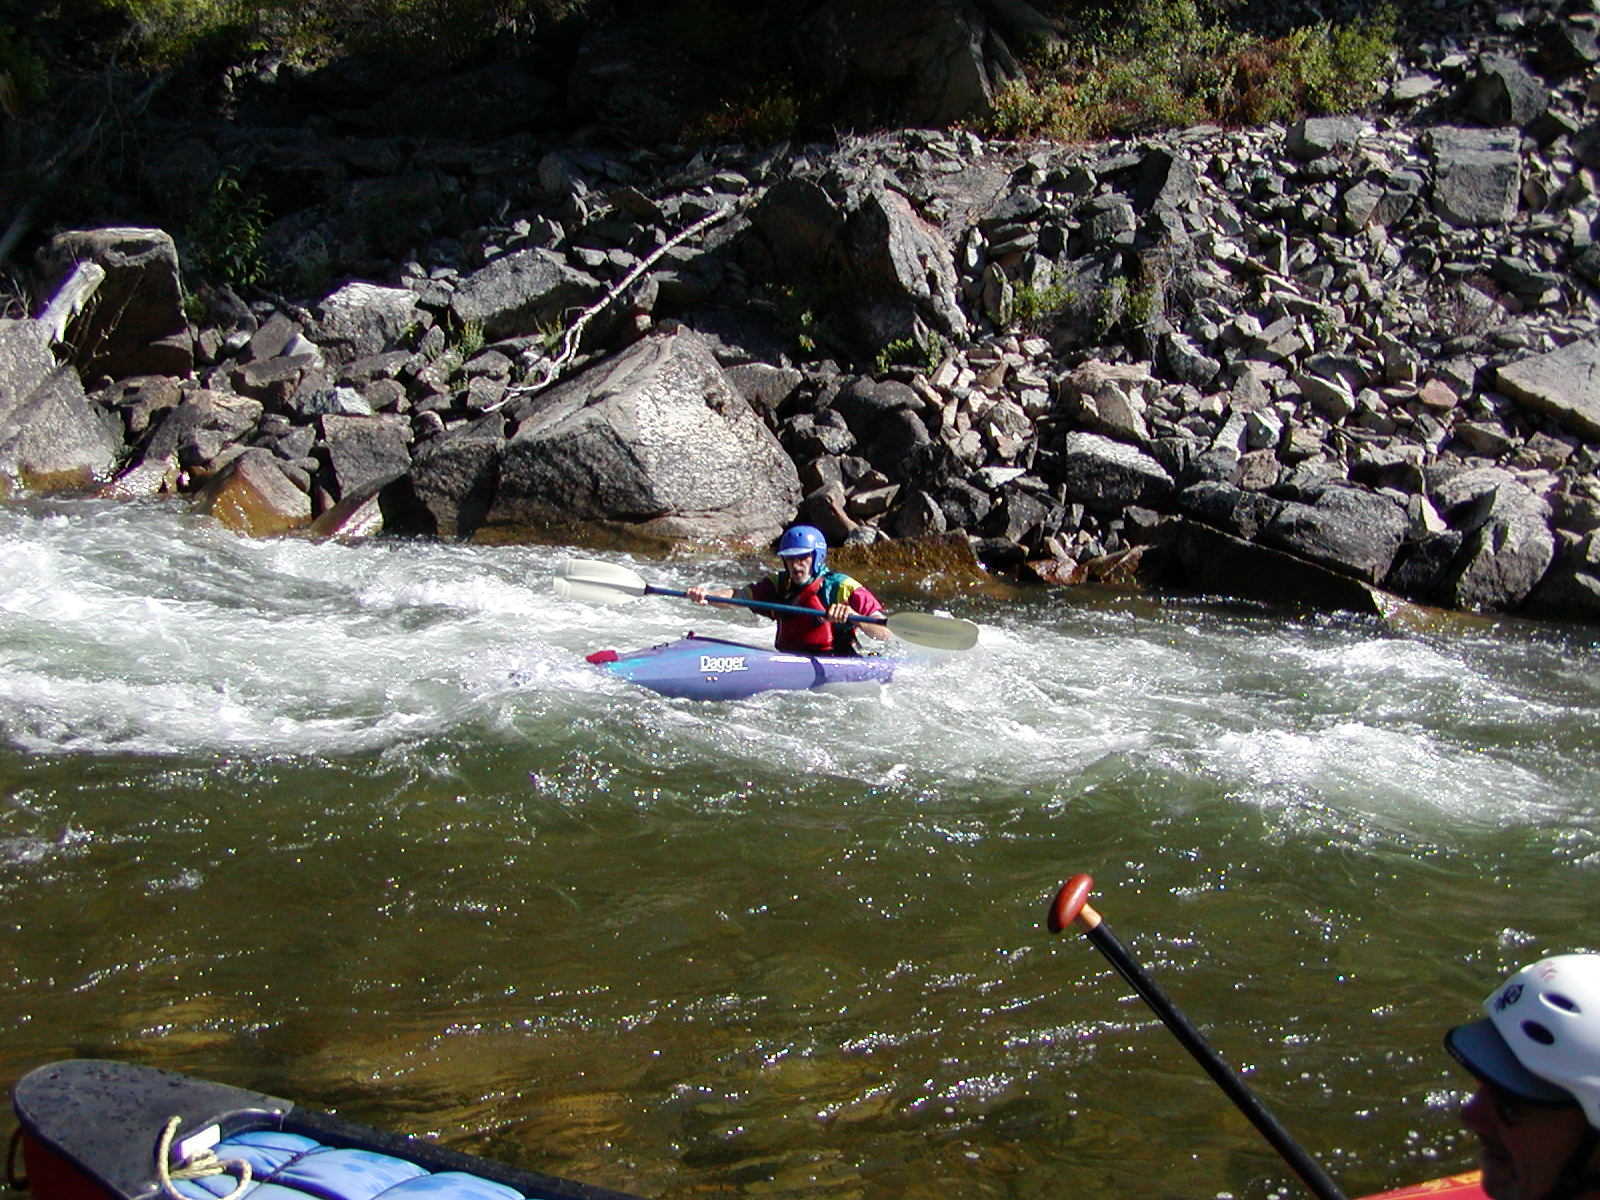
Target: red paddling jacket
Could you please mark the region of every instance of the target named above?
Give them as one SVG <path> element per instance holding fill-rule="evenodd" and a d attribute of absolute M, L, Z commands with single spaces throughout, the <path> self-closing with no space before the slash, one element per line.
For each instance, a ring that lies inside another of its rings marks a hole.
<path fill-rule="evenodd" d="M 856 613 L 866 616 L 883 612 L 883 607 L 869 589 L 848 575 L 825 569 L 802 587 L 792 590 L 786 573 L 757 581 L 751 588 L 752 599 L 815 609 L 820 615 L 837 602 L 844 601 Z M 852 655 L 857 653 L 855 622 L 837 624 L 796 614 L 775 614 L 777 625 L 775 647 L 785 653 Z"/>

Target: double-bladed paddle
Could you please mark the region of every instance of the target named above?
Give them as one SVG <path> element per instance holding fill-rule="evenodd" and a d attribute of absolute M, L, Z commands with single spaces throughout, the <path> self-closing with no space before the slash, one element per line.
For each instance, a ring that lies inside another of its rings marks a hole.
<path fill-rule="evenodd" d="M 568 559 L 562 565 L 555 578 L 555 589 L 559 595 L 581 601 L 605 603 L 627 598 L 651 595 L 688 598 L 686 591 L 651 585 L 633 571 L 620 565 L 594 560 Z M 907 642 L 936 649 L 960 651 L 970 649 L 978 641 L 979 627 L 971 621 L 919 612 L 899 612 L 886 615 L 852 615 L 849 619 L 853 622 L 885 625 L 893 633 Z M 813 608 L 734 597 L 707 596 L 707 602 L 742 607 L 763 612 L 783 612 L 821 618 L 822 614 Z"/>

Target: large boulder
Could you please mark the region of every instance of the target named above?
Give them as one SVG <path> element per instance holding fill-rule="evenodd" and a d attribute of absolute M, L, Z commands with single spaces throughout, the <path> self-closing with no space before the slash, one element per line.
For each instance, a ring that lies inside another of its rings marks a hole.
<path fill-rule="evenodd" d="M 1444 582 L 1442 601 L 1451 607 L 1472 611 L 1509 611 L 1518 608 L 1540 583 L 1555 557 L 1555 539 L 1549 527 L 1549 506 L 1543 499 L 1504 472 L 1489 470 L 1466 473 L 1441 488 L 1439 501 L 1450 513 L 1451 524 L 1466 535 L 1464 544 Z"/>
<path fill-rule="evenodd" d="M 1516 360 L 1496 369 L 1496 384 L 1500 390 L 1530 410 L 1547 415 L 1565 427 L 1591 438 L 1600 438 L 1600 339 L 1589 337 L 1571 342 L 1553 351 Z"/>
<path fill-rule="evenodd" d="M 337 498 L 348 497 L 374 483 L 385 483 L 404 474 L 410 467 L 410 429 L 406 418 L 390 415 L 356 416 L 329 414 L 319 418 Z"/>
<path fill-rule="evenodd" d="M 315 342 L 333 362 L 346 363 L 375 355 L 399 345 L 404 336 L 417 322 L 417 296 L 409 290 L 356 281 L 344 285 L 321 301 L 316 311 Z"/>
<path fill-rule="evenodd" d="M 500 456 L 498 485 L 486 522 L 499 526 L 557 528 L 586 523 L 620 525 L 645 536 L 760 542 L 774 537 L 792 517 L 802 496 L 796 468 L 757 414 L 729 382 L 704 339 L 687 328 L 673 325 L 524 404 L 513 414 L 518 423 Z"/>
<path fill-rule="evenodd" d="M 1336 609 L 1371 615 L 1382 615 L 1388 602 L 1385 593 L 1349 575 L 1236 536 L 1197 521 L 1174 517 L 1162 523 L 1153 542 L 1160 551 L 1149 571 L 1155 582 L 1177 589 L 1208 594 L 1235 596 L 1275 605 L 1294 605 L 1323 610 Z"/>
<path fill-rule="evenodd" d="M 410 476 L 413 492 L 424 514 L 425 533 L 446 538 L 469 537 L 481 527 L 494 499 L 499 477 L 500 458 L 505 444 L 502 418 L 495 414 L 420 448 L 414 458 Z"/>
<path fill-rule="evenodd" d="M 89 488 L 109 478 L 124 448 L 113 423 L 88 400 L 78 376 L 70 367 L 57 366 L 42 325 L 29 320 L 0 320 L 0 494 L 19 492 L 45 492 Z"/>
<path fill-rule="evenodd" d="M 795 33 L 817 86 L 840 97 L 860 117 L 891 117 L 906 124 L 939 126 L 988 114 L 1000 85 L 1021 71 L 1000 34 L 971 0 L 929 0 L 920 4 L 863 4 L 856 0 L 826 0 Z"/>
<path fill-rule="evenodd" d="M 199 510 L 212 516 L 232 531 L 247 536 L 272 536 L 298 530 L 310 524 L 312 517 L 310 496 L 287 478 L 270 451 L 253 449 L 246 451 L 210 480 L 197 494 L 196 503 Z"/>
<path fill-rule="evenodd" d="M 939 229 L 920 215 L 905 196 L 889 188 L 877 188 L 862 195 L 846 222 L 842 243 L 844 275 L 858 286 L 861 299 L 854 310 L 869 343 L 877 348 L 899 339 L 926 345 L 932 334 L 959 339 L 967 333 L 967 323 L 956 297 L 958 281 L 952 250 Z"/>
<path fill-rule="evenodd" d="M 927 347 L 939 339 L 962 339 L 969 329 L 957 295 L 959 280 L 952 249 L 940 230 L 918 212 L 909 199 L 880 180 L 857 177 L 845 181 L 840 200 L 814 181 L 793 178 L 772 188 L 753 211 L 744 250 L 747 267 L 760 278 L 798 283 L 837 319 L 847 337 L 869 358 L 895 341 Z"/>
<path fill-rule="evenodd" d="M 1537 616 L 1600 623 L 1600 534 L 1591 532 L 1569 547 L 1555 562 L 1529 597 L 1525 607 L 1527 613 Z"/>
<path fill-rule="evenodd" d="M 540 328 L 560 321 L 570 307 L 585 305 L 602 291 L 599 281 L 569 265 L 561 256 L 545 249 L 518 250 L 490 262 L 464 279 L 449 301 L 449 311 L 457 327 L 477 326 L 490 341 L 538 332 Z"/>
<path fill-rule="evenodd" d="M 1429 140 L 1434 159 L 1432 204 L 1434 212 L 1449 224 L 1460 227 L 1498 226 L 1509 222 L 1517 212 L 1521 186 L 1520 138 L 1515 130 L 1484 130 L 1442 126 L 1431 131 Z"/>
<path fill-rule="evenodd" d="M 1327 487 L 1309 503 L 1290 500 L 1277 509 L 1258 535 L 1262 544 L 1286 551 L 1373 584 L 1383 581 L 1406 535 L 1408 524 L 1405 510 L 1383 495 L 1348 487 Z"/>
<path fill-rule="evenodd" d="M 835 399 L 832 410 L 843 418 L 859 454 L 889 478 L 907 481 L 926 473 L 939 456 L 921 414 L 922 401 L 913 388 L 898 381 L 860 378 L 846 385 Z"/>
<path fill-rule="evenodd" d="M 171 236 L 157 228 L 105 228 L 57 233 L 39 253 L 37 263 L 48 293 L 67 278 L 79 262 L 95 262 L 107 272 L 93 304 L 71 327 L 75 363 L 84 379 L 94 380 L 106 375 L 113 379 L 146 374 L 185 376 L 194 368 L 194 350 L 183 308 L 183 293 L 176 247 Z"/>
<path fill-rule="evenodd" d="M 1058 383 L 1057 402 L 1062 413 L 1081 428 L 1135 444 L 1143 444 L 1150 439 L 1146 421 L 1150 396 L 1159 390 L 1146 363 L 1116 364 L 1092 359 L 1063 374 Z"/>
<path fill-rule="evenodd" d="M 1253 540 L 1272 522 L 1285 503 L 1262 493 L 1245 490 L 1235 485 L 1215 480 L 1202 480 L 1183 489 L 1176 498 L 1177 507 L 1184 515 L 1244 540 Z"/>
<path fill-rule="evenodd" d="M 1130 506 L 1161 507 L 1174 491 L 1173 479 L 1155 459 L 1134 447 L 1094 433 L 1076 431 L 1067 434 L 1063 440 L 1056 473 L 1065 500 L 1084 504 L 1093 509 L 1104 510 Z"/>

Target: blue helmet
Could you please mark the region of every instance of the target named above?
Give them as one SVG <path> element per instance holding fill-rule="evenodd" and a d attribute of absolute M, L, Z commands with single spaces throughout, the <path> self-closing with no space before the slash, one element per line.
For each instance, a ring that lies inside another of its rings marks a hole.
<path fill-rule="evenodd" d="M 785 531 L 778 542 L 777 555 L 783 558 L 812 555 L 811 570 L 813 577 L 824 569 L 827 550 L 827 540 L 818 528 L 808 525 L 795 525 Z"/>

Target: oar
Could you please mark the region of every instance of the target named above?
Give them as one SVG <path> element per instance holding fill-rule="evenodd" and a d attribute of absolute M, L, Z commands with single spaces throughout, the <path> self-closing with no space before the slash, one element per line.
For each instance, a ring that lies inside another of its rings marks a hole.
<path fill-rule="evenodd" d="M 610 602 L 630 597 L 653 595 L 688 598 L 685 591 L 651 585 L 633 571 L 616 564 L 592 560 L 567 559 L 562 565 L 554 582 L 558 595 L 588 602 Z M 886 625 L 892 633 L 910 643 L 946 650 L 966 650 L 976 645 L 980 628 L 971 621 L 919 612 L 900 612 L 884 616 L 851 615 L 850 621 Z M 813 608 L 733 597 L 707 596 L 709 602 L 771 612 L 786 612 L 819 618 L 823 615 Z"/>
<path fill-rule="evenodd" d="M 1087 900 L 1093 879 L 1085 873 L 1073 876 L 1060 888 L 1051 905 L 1046 923 L 1051 933 L 1059 933 L 1075 922 L 1081 923 L 1089 940 L 1094 944 L 1288 1164 L 1312 1193 L 1324 1200 L 1346 1200 L 1341 1189 L 1313 1158 L 1299 1145 L 1257 1099 L 1234 1070 L 1226 1064 L 1128 951 Z"/>

